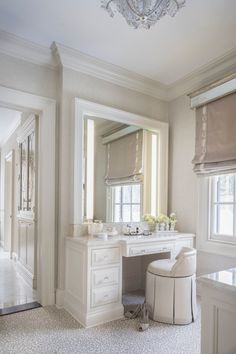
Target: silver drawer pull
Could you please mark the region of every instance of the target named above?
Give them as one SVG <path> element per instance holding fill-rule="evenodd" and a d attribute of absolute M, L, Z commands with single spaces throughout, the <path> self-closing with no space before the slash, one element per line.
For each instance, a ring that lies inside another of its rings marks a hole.
<path fill-rule="evenodd" d="M 104 280 L 109 280 L 109 278 L 110 277 L 106 276 L 105 275 Z"/>
<path fill-rule="evenodd" d="M 104 298 L 108 298 L 108 294 L 106 294 L 105 293 Z"/>

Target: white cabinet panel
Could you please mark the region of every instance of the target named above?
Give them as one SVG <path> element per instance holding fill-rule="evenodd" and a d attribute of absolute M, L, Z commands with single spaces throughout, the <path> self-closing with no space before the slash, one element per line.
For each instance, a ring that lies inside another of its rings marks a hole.
<path fill-rule="evenodd" d="M 120 260 L 120 252 L 118 247 L 114 248 L 100 249 L 93 249 L 92 252 L 92 266 L 97 266 L 115 263 L 118 263 Z"/>
<path fill-rule="evenodd" d="M 113 268 L 103 269 L 97 270 L 93 270 L 92 273 L 92 287 L 96 287 L 109 285 L 118 284 L 119 280 L 119 267 L 115 267 Z"/>
<path fill-rule="evenodd" d="M 113 303 L 118 301 L 119 297 L 119 291 L 118 286 L 112 286 L 103 288 L 99 289 L 96 289 L 92 290 L 91 306 L 94 307 L 105 305 L 109 303 Z"/>
<path fill-rule="evenodd" d="M 167 244 L 162 244 L 160 245 L 156 244 L 152 244 L 148 245 L 146 244 L 139 246 L 132 246 L 128 248 L 128 255 L 131 256 L 136 256 L 150 254 L 161 253 L 170 252 L 172 251 L 174 247 L 174 243 L 169 243 Z"/>

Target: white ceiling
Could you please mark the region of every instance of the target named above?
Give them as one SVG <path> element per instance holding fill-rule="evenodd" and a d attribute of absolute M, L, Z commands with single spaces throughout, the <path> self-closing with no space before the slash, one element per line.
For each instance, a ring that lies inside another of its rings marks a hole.
<path fill-rule="evenodd" d="M 20 123 L 21 116 L 21 112 L 13 110 L 8 109 L 6 108 L 0 107 L 0 148 L 3 143 L 17 127 Z"/>
<path fill-rule="evenodd" d="M 173 18 L 166 16 L 159 21 L 156 25 L 149 30 L 135 30 L 128 26 L 120 14 L 116 14 L 114 18 L 110 18 L 108 14 L 100 7 L 100 0 L 42 0 L 38 1 L 26 0 L 0 0 L 0 29 L 7 31 L 29 40 L 48 47 L 55 41 L 79 50 L 87 54 L 135 72 L 166 84 L 170 84 L 229 52 L 236 47 L 236 0 L 186 0 L 186 6 Z"/>

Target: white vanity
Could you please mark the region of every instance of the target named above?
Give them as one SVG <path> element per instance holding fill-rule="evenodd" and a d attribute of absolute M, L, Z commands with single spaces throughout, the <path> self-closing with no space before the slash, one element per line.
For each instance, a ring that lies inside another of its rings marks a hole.
<path fill-rule="evenodd" d="M 145 257 L 149 255 L 161 255 L 168 257 L 174 257 L 183 246 L 192 247 L 194 242 L 194 234 L 172 233 L 163 235 L 159 234 L 154 234 L 150 236 L 114 236 L 105 241 L 90 236 L 76 237 L 66 237 L 66 282 L 64 302 L 65 309 L 77 320 L 85 327 L 93 326 L 123 317 L 124 309 L 122 303 L 123 281 L 122 271 L 123 257 L 137 258 L 139 256 Z"/>
<path fill-rule="evenodd" d="M 236 268 L 221 271 L 203 276 L 198 279 L 201 291 L 202 322 L 201 329 L 201 354 L 232 354 L 236 353 L 236 338 L 235 334 L 236 322 Z"/>

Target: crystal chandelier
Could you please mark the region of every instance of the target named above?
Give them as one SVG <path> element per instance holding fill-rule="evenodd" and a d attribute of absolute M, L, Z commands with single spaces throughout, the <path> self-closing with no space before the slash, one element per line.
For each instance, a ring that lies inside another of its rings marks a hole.
<path fill-rule="evenodd" d="M 120 12 L 124 17 L 129 25 L 135 28 L 140 28 L 140 27 L 148 29 L 158 21 L 162 17 L 167 14 L 174 17 L 180 8 L 184 6 L 186 0 L 101 0 L 101 7 L 108 11 L 108 12 L 112 18 L 116 12 Z"/>

